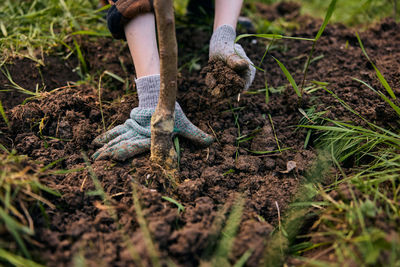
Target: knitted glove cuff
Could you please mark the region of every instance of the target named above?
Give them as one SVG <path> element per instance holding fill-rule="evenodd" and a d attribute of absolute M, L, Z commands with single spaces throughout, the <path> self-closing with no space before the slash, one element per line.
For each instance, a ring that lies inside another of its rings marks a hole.
<path fill-rule="evenodd" d="M 158 74 L 154 75 L 146 76 L 135 80 L 139 101 L 139 107 L 142 108 L 155 108 L 157 105 L 159 96 L 160 86 L 160 76 L 161 75 Z"/>
<path fill-rule="evenodd" d="M 135 80 L 139 100 L 139 104 L 138 107 L 141 108 L 150 108 L 155 109 L 158 103 L 160 88 L 160 74 L 156 74 L 156 75 L 145 76 Z M 175 105 L 175 109 L 181 109 L 180 105 L 176 102 Z"/>
<path fill-rule="evenodd" d="M 212 36 L 210 41 L 209 56 L 211 57 L 220 53 L 224 51 L 224 48 L 225 50 L 227 46 L 233 46 L 236 37 L 236 33 L 234 28 L 231 26 L 226 24 L 217 28 L 214 32 Z"/>

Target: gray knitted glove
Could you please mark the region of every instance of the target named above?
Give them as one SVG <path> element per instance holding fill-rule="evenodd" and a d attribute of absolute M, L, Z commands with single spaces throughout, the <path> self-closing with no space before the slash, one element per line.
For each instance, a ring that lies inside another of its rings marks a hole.
<path fill-rule="evenodd" d="M 110 158 L 122 161 L 149 150 L 151 141 L 151 135 L 150 131 L 151 125 L 151 117 L 155 110 L 158 100 L 160 84 L 160 75 L 152 75 L 135 80 L 138 92 L 139 102 L 139 107 L 133 109 L 130 114 L 130 118 L 122 125 L 117 126 L 96 138 L 93 143 L 102 147 L 93 154 L 92 158 L 96 160 Z M 213 141 L 213 137 L 205 133 L 190 122 L 185 115 L 177 102 L 175 108 L 175 117 L 174 134 L 182 136 L 203 146 L 209 146 Z"/>
<path fill-rule="evenodd" d="M 248 58 L 241 45 L 234 43 L 236 37 L 236 33 L 233 27 L 229 25 L 222 25 L 215 30 L 212 36 L 210 41 L 209 54 L 210 59 L 220 59 L 224 61 L 228 66 L 241 75 L 245 82 L 244 90 L 248 90 L 254 79 L 255 74 L 256 70 L 249 58 Z"/>

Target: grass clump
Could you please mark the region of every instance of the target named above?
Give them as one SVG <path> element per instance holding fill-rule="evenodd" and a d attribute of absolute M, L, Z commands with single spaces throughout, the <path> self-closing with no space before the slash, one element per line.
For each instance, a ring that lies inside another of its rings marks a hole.
<path fill-rule="evenodd" d="M 229 259 L 233 248 L 234 243 L 242 218 L 245 205 L 245 200 L 242 196 L 238 195 L 231 204 L 227 203 L 223 206 L 216 217 L 210 230 L 210 235 L 208 239 L 208 246 L 204 253 L 203 258 L 208 260 L 201 261 L 200 266 L 205 267 L 213 267 L 236 266 L 234 267 L 244 266 L 248 259 L 252 255 L 252 250 L 249 250 L 242 255 L 234 264 L 231 264 Z"/>
<path fill-rule="evenodd" d="M 34 234 L 34 225 L 31 213 L 35 207 L 43 211 L 43 205 L 48 205 L 51 209 L 56 207 L 43 197 L 43 192 L 59 196 L 58 193 L 46 187 L 39 182 L 40 175 L 46 175 L 39 169 L 35 169 L 33 164 L 24 156 L 19 156 L 14 153 L 3 153 L 0 156 L 0 231 L 1 235 L 0 240 L 0 262 L 6 262 L 11 264 L 29 266 L 37 265 L 32 261 L 27 244 L 31 242 L 31 238 Z"/>
<path fill-rule="evenodd" d="M 309 258 L 300 258 L 309 265 L 316 266 L 327 264 L 327 260 L 336 262 L 340 264 L 350 264 L 358 266 L 398 266 L 400 262 L 400 201 L 400 136 L 397 131 L 380 126 L 369 121 L 358 113 L 331 91 L 323 88 L 341 103 L 350 113 L 359 118 L 364 122 L 363 126 L 352 123 L 318 117 L 323 125 L 304 125 L 303 127 L 319 131 L 317 146 L 326 149 L 329 153 L 338 170 L 338 176 L 333 183 L 324 188 L 320 186 L 318 190 L 323 205 L 318 205 L 319 210 L 319 218 L 313 225 L 313 233 L 302 237 L 311 238 L 311 244 L 302 248 L 297 253 L 311 252 L 313 256 Z M 381 92 L 376 90 L 363 81 L 355 79 L 375 92 L 398 114 L 399 107 Z M 377 75 L 383 86 L 386 90 L 383 76 Z M 391 97 L 396 98 L 392 91 L 387 90 Z M 347 170 L 341 166 L 351 166 Z M 380 72 L 375 67 L 376 73 Z"/>
<path fill-rule="evenodd" d="M 351 26 L 369 23 L 379 20 L 385 17 L 393 16 L 397 17 L 398 9 L 397 0 L 349 0 L 345 1 L 338 1 L 337 11 L 333 17 L 333 22 L 341 22 Z M 322 16 L 321 11 L 326 6 L 326 2 L 317 0 L 301 0 L 302 6 L 302 12 L 310 14 L 318 15 Z"/>
<path fill-rule="evenodd" d="M 81 0 L 40 0 L 28 1 L 18 0 L 14 1 L 8 0 L 0 3 L 0 15 L 1 19 L 0 28 L 0 50 L 3 51 L 1 55 L 0 62 L 4 62 L 8 56 L 23 55 L 43 65 L 43 53 L 61 44 L 66 46 L 71 52 L 75 49 L 69 45 L 76 35 L 111 36 L 106 29 L 105 15 L 102 11 L 104 9 L 98 9 L 98 1 L 94 0 L 87 1 Z"/>
<path fill-rule="evenodd" d="M 357 265 L 396 266 L 400 263 L 399 251 L 400 245 L 399 218 L 400 204 L 398 200 L 400 193 L 400 155 L 400 138 L 397 134 L 381 128 L 373 124 L 368 127 L 355 126 L 351 124 L 329 120 L 325 120 L 332 126 L 308 126 L 323 132 L 319 139 L 319 146 L 327 148 L 341 173 L 336 182 L 324 188 L 319 187 L 319 193 L 325 205 L 320 206 L 321 210 L 320 218 L 313 226 L 317 231 L 308 235 L 314 243 L 302 252 L 318 247 L 323 248 L 319 256 L 330 254 L 336 262 L 345 264 L 351 262 Z M 352 170 L 341 170 L 341 165 L 350 160 L 355 165 Z M 316 264 L 317 261 L 306 259 L 307 262 Z"/>
<path fill-rule="evenodd" d="M 290 254 L 308 266 L 400 266 L 400 201 L 400 136 L 396 129 L 379 125 L 369 121 L 327 88 L 327 84 L 319 83 L 319 88 L 323 89 L 339 102 L 361 124 L 325 118 L 326 111 L 316 112 L 314 108 L 299 111 L 304 115 L 302 127 L 308 129 L 308 141 L 312 132 L 317 134 L 315 144 L 321 151 L 316 165 L 307 176 L 307 180 L 300 189 L 284 218 L 282 225 L 274 234 L 269 242 L 264 258 L 265 266 L 280 266 Z M 400 117 L 400 108 L 395 101 L 396 97 L 386 80 L 368 56 L 358 35 L 358 40 L 364 54 L 373 67 L 377 77 L 386 92 L 381 92 L 365 82 L 358 79 L 353 79 L 374 92 Z M 315 217 L 311 221 L 311 233 L 304 235 L 298 232 L 308 217 Z M 337 168 L 334 173 L 332 166 Z"/>
<path fill-rule="evenodd" d="M 347 0 L 345 1 L 338 1 L 337 10 L 332 18 L 332 22 L 340 22 L 350 26 L 363 25 L 372 23 L 386 17 L 396 17 L 398 20 L 399 8 L 398 0 Z M 315 17 L 322 17 L 326 14 L 322 11 L 328 6 L 328 1 L 312 0 L 292 0 L 301 4 L 301 12 L 304 14 L 310 14 Z M 272 4 L 278 2 L 283 2 L 280 0 L 251 0 L 250 3 L 255 2 L 262 2 L 266 4 Z"/>

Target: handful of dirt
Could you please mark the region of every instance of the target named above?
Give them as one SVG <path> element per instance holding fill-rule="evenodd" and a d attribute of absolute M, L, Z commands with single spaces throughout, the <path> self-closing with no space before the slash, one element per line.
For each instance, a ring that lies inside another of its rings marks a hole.
<path fill-rule="evenodd" d="M 240 77 L 240 73 L 236 72 L 229 67 L 228 67 L 226 63 L 221 60 L 213 59 L 209 61 L 207 66 L 203 68 L 202 73 L 207 75 L 205 80 L 209 94 L 219 100 L 237 95 L 244 87 L 245 81 Z"/>

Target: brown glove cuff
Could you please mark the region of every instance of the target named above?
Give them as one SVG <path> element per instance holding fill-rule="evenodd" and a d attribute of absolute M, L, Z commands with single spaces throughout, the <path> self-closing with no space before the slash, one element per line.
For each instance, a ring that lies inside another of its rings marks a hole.
<path fill-rule="evenodd" d="M 107 21 L 108 27 L 114 38 L 119 39 L 125 39 L 125 35 L 124 28 L 125 24 L 136 17 L 141 14 L 149 13 L 154 11 L 153 0 L 109 0 L 109 3 L 112 5 L 108 12 L 107 17 Z"/>

